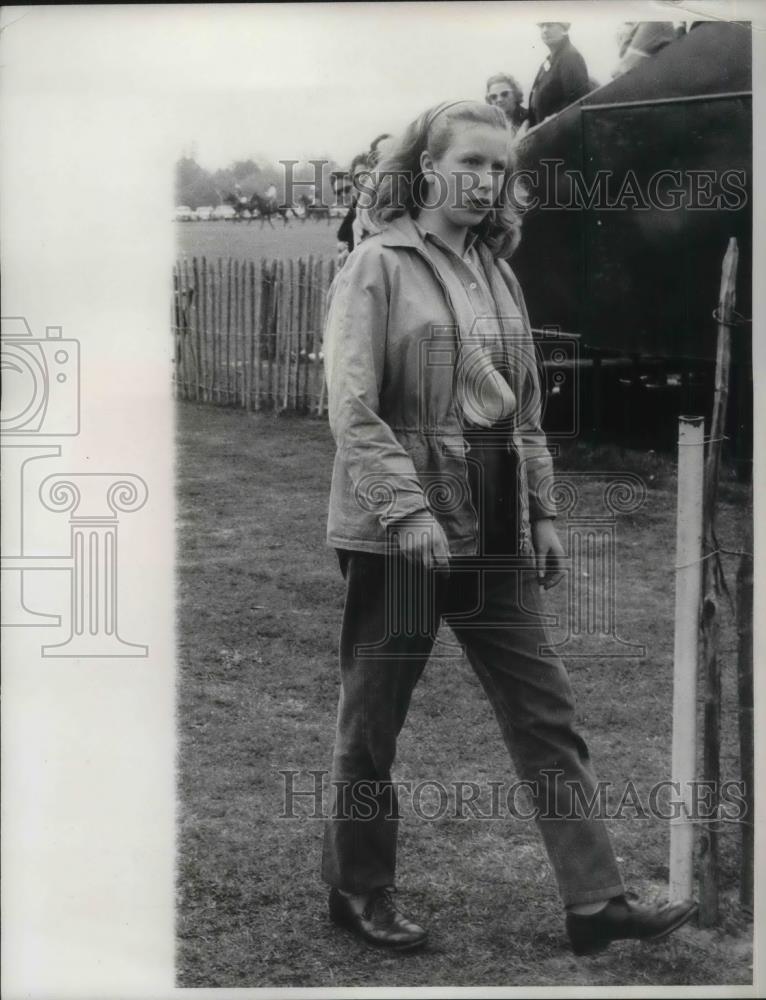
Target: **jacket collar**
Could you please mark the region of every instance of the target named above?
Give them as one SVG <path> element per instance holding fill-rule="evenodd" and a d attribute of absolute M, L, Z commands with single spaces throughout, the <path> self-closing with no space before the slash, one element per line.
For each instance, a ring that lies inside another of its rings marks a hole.
<path fill-rule="evenodd" d="M 423 250 L 425 241 L 424 231 L 419 227 L 409 214 L 405 214 L 388 223 L 381 235 L 382 245 L 394 247 L 408 246 Z M 472 234 L 468 247 L 475 247 L 480 253 L 482 245 L 476 234 Z"/>
<path fill-rule="evenodd" d="M 409 214 L 405 214 L 388 223 L 376 238 L 381 240 L 382 245 L 390 247 L 409 247 L 417 251 L 427 259 L 431 260 L 421 231 Z M 492 274 L 493 264 L 498 266 L 506 284 L 510 287 L 505 271 L 509 269 L 506 261 L 495 261 L 489 249 L 480 239 L 476 238 L 471 244 L 476 250 L 487 274 Z"/>
<path fill-rule="evenodd" d="M 422 249 L 423 239 L 420 231 L 409 214 L 405 213 L 388 223 L 381 234 L 381 241 L 384 246 L 398 247 L 408 246 Z"/>
<path fill-rule="evenodd" d="M 439 269 L 432 256 L 428 251 L 421 231 L 409 215 L 405 214 L 390 222 L 376 238 L 381 240 L 382 245 L 390 247 L 410 247 L 422 255 L 438 275 Z M 519 312 L 515 296 L 512 275 L 509 265 L 504 261 L 495 261 L 489 249 L 482 241 L 477 239 L 474 243 L 491 288 L 494 288 L 499 275 L 502 282 L 510 294 L 515 313 Z"/>

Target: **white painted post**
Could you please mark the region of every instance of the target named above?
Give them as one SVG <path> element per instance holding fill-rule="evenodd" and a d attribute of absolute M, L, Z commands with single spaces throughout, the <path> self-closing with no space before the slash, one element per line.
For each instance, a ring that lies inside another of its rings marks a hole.
<path fill-rule="evenodd" d="M 704 417 L 680 416 L 679 421 L 677 508 L 677 536 L 673 706 L 672 779 L 680 789 L 681 816 L 671 820 L 670 841 L 670 901 L 692 898 L 693 893 L 693 869 L 694 827 L 691 816 L 692 802 L 692 784 L 696 775 L 697 657 L 702 576 L 704 437 Z"/>

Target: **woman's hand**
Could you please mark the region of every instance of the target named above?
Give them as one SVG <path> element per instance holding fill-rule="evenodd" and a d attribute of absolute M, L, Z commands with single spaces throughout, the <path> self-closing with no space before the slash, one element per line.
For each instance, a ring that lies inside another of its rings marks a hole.
<path fill-rule="evenodd" d="M 449 570 L 449 546 L 444 530 L 430 511 L 424 510 L 414 512 L 404 517 L 397 523 L 398 539 L 400 550 L 413 565 L 420 565 L 427 570 L 434 569 Z"/>
<path fill-rule="evenodd" d="M 559 583 L 563 576 L 563 562 L 565 555 L 563 547 L 554 528 L 552 518 L 542 518 L 531 523 L 533 544 L 535 552 L 538 582 L 546 591 Z"/>

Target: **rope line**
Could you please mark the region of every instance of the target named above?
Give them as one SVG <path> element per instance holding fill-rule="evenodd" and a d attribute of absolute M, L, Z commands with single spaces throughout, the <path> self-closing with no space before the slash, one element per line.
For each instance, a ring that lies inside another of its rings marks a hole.
<path fill-rule="evenodd" d="M 706 444 L 715 443 L 726 440 L 730 440 L 730 437 L 726 435 L 721 435 L 723 436 L 713 438 L 707 437 L 703 438 L 700 442 L 678 442 L 678 447 L 700 447 Z"/>
<path fill-rule="evenodd" d="M 719 325 L 730 327 L 732 328 L 752 324 L 752 318 L 745 317 L 735 310 L 732 309 L 731 316 L 737 318 L 732 320 L 728 320 L 721 317 L 720 312 L 720 308 L 716 307 L 712 312 L 713 317 Z"/>
<path fill-rule="evenodd" d="M 677 822 L 681 823 L 708 828 L 715 832 L 720 833 L 725 831 L 734 827 L 745 826 L 754 827 L 753 821 L 738 818 L 724 819 L 717 817 L 712 817 L 708 819 L 695 818 L 695 819 L 685 817 Z"/>
<path fill-rule="evenodd" d="M 678 570 L 690 567 L 699 564 L 712 557 L 722 554 L 739 557 L 747 557 L 754 560 L 754 554 L 745 550 L 731 550 L 721 547 L 711 550 L 711 551 L 697 560 L 684 564 L 676 564 L 674 569 Z"/>
<path fill-rule="evenodd" d="M 715 549 L 708 553 L 697 560 L 692 561 L 686 564 L 676 564 L 674 569 L 678 570 L 686 568 L 697 565 L 714 556 L 717 555 L 719 550 Z"/>

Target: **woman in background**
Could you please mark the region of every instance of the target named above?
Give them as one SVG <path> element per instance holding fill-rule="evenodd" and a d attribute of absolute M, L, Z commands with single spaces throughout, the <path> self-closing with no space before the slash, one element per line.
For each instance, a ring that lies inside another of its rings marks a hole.
<path fill-rule="evenodd" d="M 515 137 L 523 125 L 528 121 L 529 115 L 528 109 L 523 105 L 523 93 L 517 81 L 510 74 L 499 73 L 492 76 L 487 80 L 485 100 L 488 104 L 498 107 L 504 114 L 512 137 Z"/>

